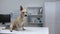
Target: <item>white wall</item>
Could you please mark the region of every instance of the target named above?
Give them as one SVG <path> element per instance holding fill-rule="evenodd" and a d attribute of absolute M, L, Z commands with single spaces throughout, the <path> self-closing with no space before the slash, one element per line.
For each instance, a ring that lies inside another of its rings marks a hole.
<path fill-rule="evenodd" d="M 3 10 L 4 13 L 5 10 L 5 13 L 10 13 L 9 12 L 11 10 L 19 9 L 20 2 L 16 0 L 0 0 L 1 3 L 0 4 L 1 5 L 0 8 L 0 14 Z M 7 12 L 6 12 L 6 11 L 7 11 Z"/>
<path fill-rule="evenodd" d="M 45 0 L 45 2 L 54 2 L 58 0 L 56 0 Z"/>
<path fill-rule="evenodd" d="M 1 7 L 0 5 L 0 11 L 6 10 L 10 9 L 9 10 L 19 9 L 20 5 L 23 5 L 25 7 L 32 6 L 30 7 L 34 6 L 33 7 L 35 6 L 36 7 L 40 6 L 38 7 L 43 6 L 43 2 L 45 1 L 41 0 L 31 0 L 33 1 L 29 0 L 0 0 L 1 4 L 0 2 Z"/>
<path fill-rule="evenodd" d="M 56 17 L 55 22 L 55 34 L 60 34 L 60 1 L 59 1 L 57 2 L 56 3 L 56 16 L 55 19 Z"/>
<path fill-rule="evenodd" d="M 56 3 L 54 2 L 45 2 L 45 26 L 48 27 L 49 27 L 49 34 L 55 34 L 55 30 L 54 32 L 55 28 L 55 13 Z"/>
<path fill-rule="evenodd" d="M 16 10 L 16 9 L 19 9 L 19 7 L 20 5 L 23 5 L 24 7 L 40 7 L 40 6 L 43 6 L 43 4 L 44 2 L 48 2 L 48 1 L 56 1 L 56 0 L 0 0 L 0 12 L 3 11 L 5 13 L 7 11 L 8 14 L 8 11 L 10 11 L 10 10 Z M 9 10 L 7 11 L 7 10 Z M 4 11 L 5 11 L 5 12 Z"/>

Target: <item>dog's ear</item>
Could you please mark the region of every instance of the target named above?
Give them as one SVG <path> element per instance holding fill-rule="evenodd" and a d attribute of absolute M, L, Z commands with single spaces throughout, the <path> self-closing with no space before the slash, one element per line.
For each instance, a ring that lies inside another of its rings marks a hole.
<path fill-rule="evenodd" d="M 21 7 L 20 5 L 20 11 L 24 10 L 23 9 L 22 5 Z"/>

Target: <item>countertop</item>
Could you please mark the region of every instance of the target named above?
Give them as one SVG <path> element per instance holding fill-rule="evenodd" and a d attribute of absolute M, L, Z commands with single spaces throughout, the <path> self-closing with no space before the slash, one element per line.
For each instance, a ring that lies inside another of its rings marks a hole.
<path fill-rule="evenodd" d="M 21 29 L 18 31 L 13 30 L 13 32 L 9 32 L 11 31 L 7 29 L 5 30 L 0 30 L 0 33 L 4 33 L 13 34 L 49 34 L 49 31 L 48 27 L 25 27 L 25 29 L 27 30 L 23 31 Z"/>

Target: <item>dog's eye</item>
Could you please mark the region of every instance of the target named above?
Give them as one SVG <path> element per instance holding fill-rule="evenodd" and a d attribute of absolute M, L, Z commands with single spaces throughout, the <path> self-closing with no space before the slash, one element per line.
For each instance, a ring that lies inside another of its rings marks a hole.
<path fill-rule="evenodd" d="M 24 13 L 23 11 L 22 13 Z"/>

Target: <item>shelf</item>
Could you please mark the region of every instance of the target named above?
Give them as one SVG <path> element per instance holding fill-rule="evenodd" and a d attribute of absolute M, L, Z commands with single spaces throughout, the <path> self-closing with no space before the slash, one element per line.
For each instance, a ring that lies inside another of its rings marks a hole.
<path fill-rule="evenodd" d="M 37 9 L 35 8 L 40 9 L 43 7 L 29 7 L 26 9 Z"/>
<path fill-rule="evenodd" d="M 34 17 L 38 18 L 39 16 L 39 18 L 43 16 L 41 15 L 29 15 L 29 17 Z"/>

